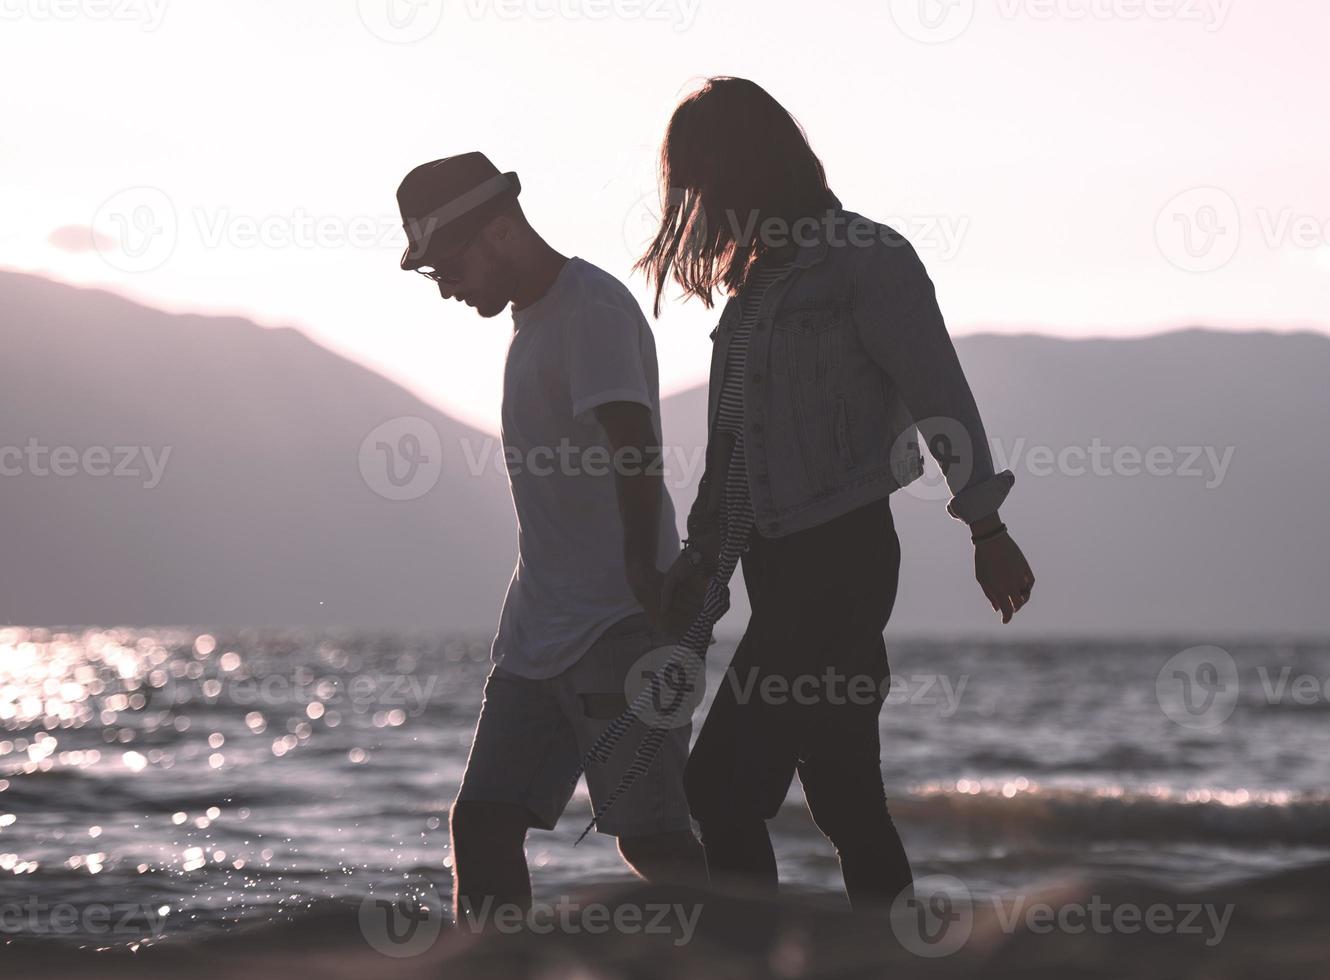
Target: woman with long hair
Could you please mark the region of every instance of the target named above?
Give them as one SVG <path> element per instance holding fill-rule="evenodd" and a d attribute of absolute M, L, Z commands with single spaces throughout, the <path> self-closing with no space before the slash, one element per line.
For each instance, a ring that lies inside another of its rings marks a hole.
<path fill-rule="evenodd" d="M 894 230 L 841 208 L 801 127 L 777 101 L 751 80 L 711 78 L 676 108 L 661 151 L 662 223 L 639 265 L 655 288 L 655 314 L 668 283 L 711 308 L 716 290 L 729 297 L 712 337 L 706 470 L 689 517 L 684 553 L 662 580 L 664 616 L 681 638 L 667 671 L 660 671 L 604 742 L 621 737 L 629 717 L 696 679 L 714 624 L 729 606 L 728 580 L 741 561 L 753 613 L 694 746 L 685 777 L 689 806 L 700 827 L 711 879 L 775 888 L 778 873 L 766 821 L 777 815 L 797 771 L 813 819 L 836 848 L 853 907 L 887 905 L 911 885 L 911 869 L 885 803 L 877 719 L 890 683 L 883 633 L 895 600 L 900 556 L 888 495 L 922 475 L 922 444 L 936 457 L 952 494 L 948 513 L 970 526 L 978 584 L 1005 624 L 1028 601 L 1035 578 L 997 513 L 1015 479 L 1010 472 L 995 473 L 984 428 L 936 302 L 933 285 L 911 245 Z M 625 780 L 651 764 L 659 721 Z"/>

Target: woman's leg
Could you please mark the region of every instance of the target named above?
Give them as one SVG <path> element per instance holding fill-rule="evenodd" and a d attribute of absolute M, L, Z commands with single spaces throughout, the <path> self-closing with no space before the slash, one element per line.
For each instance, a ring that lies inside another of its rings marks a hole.
<path fill-rule="evenodd" d="M 786 635 L 797 639 L 798 647 L 785 647 L 786 671 L 816 669 L 824 680 L 813 688 L 820 696 L 800 710 L 794 727 L 798 734 L 798 770 L 812 818 L 837 849 L 850 902 L 857 908 L 891 902 L 912 880 L 904 849 L 887 809 L 881 772 L 878 716 L 890 683 L 883 631 L 895 604 L 900 560 L 899 545 L 887 500 L 880 500 L 810 531 L 762 543 L 767 555 L 766 593 L 801 609 L 800 621 L 787 627 Z"/>
<path fill-rule="evenodd" d="M 912 872 L 898 833 L 888 811 L 880 767 L 878 720 L 879 703 L 851 704 L 828 714 L 826 726 L 816 734 L 799 762 L 798 771 L 810 812 L 817 826 L 836 848 L 851 906 L 857 910 L 890 905 L 912 882 Z"/>
<path fill-rule="evenodd" d="M 777 872 L 765 821 L 778 813 L 798 765 L 818 823 L 836 844 L 852 895 L 894 895 L 909 879 L 908 863 L 886 811 L 878 758 L 877 718 L 888 675 L 882 632 L 894 603 L 900 550 L 885 499 L 821 526 L 777 539 L 754 537 L 742 563 L 753 615 L 693 749 L 684 778 L 691 812 L 700 825 L 712 880 L 734 875 L 774 888 Z M 856 679 L 861 704 L 845 704 L 849 682 Z M 862 704 L 865 679 L 873 692 Z M 813 691 L 812 700 L 791 695 Z M 767 691 L 786 692 L 774 700 Z"/>
<path fill-rule="evenodd" d="M 851 905 L 858 909 L 889 904 L 912 883 L 912 873 L 898 833 L 888 811 L 881 772 L 878 718 L 890 681 L 883 631 L 894 606 L 899 572 L 899 545 L 887 506 L 877 503 L 846 516 L 834 537 L 826 536 L 822 542 L 836 551 L 843 585 L 838 598 L 830 604 L 823 634 L 829 638 L 828 661 L 845 682 L 841 690 L 845 697 L 822 705 L 804 738 L 798 769 L 809 809 L 817 825 L 836 847 Z"/>

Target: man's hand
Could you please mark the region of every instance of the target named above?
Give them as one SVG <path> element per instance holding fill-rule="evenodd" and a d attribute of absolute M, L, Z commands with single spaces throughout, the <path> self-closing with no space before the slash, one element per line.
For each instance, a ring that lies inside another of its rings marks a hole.
<path fill-rule="evenodd" d="M 623 530 L 625 571 L 630 589 L 645 611 L 649 625 L 654 629 L 659 627 L 663 574 L 656 567 L 660 522 L 661 502 L 665 497 L 663 479 L 655 463 L 659 461 L 661 449 L 654 431 L 650 407 L 633 402 L 610 402 L 594 408 L 595 416 L 606 432 L 609 444 L 615 455 L 615 486 Z"/>
<path fill-rule="evenodd" d="M 653 628 L 659 627 L 662 613 L 662 594 L 666 575 L 655 567 L 653 563 L 634 561 L 626 564 L 627 577 L 634 596 L 644 609 L 648 623 Z"/>
<path fill-rule="evenodd" d="M 661 629 L 665 636 L 674 640 L 681 638 L 700 612 L 709 576 L 701 567 L 693 565 L 685 555 L 680 555 L 673 563 L 663 577 L 660 610 Z"/>
<path fill-rule="evenodd" d="M 1009 623 L 1014 615 L 1029 601 L 1035 578 L 1018 544 L 1004 531 L 997 536 L 975 544 L 975 577 L 994 610 L 1001 613 L 1003 624 Z M 995 517 L 972 526 L 973 533 L 981 538 L 987 530 L 1001 525 Z"/>

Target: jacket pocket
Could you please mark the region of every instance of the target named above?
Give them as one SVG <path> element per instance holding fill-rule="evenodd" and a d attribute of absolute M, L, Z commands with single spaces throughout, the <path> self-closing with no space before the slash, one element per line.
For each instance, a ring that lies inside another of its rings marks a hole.
<path fill-rule="evenodd" d="M 791 375 L 808 384 L 825 378 L 831 366 L 832 352 L 839 339 L 838 332 L 843 324 L 841 312 L 833 309 L 799 310 L 782 315 L 776 320 L 775 330 L 786 338 L 785 348 Z"/>

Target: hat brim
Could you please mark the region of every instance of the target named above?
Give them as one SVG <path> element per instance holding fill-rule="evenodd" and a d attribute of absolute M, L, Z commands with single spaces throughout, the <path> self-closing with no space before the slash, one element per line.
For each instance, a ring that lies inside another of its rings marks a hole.
<path fill-rule="evenodd" d="M 413 271 L 422 266 L 447 260 L 460 252 L 495 217 L 519 196 L 522 187 L 515 171 L 497 175 L 505 179 L 505 186 L 448 220 L 435 225 L 432 218 L 451 205 L 446 205 L 431 214 L 416 218 L 407 218 L 404 223 L 408 243 L 399 263 L 402 270 Z"/>

